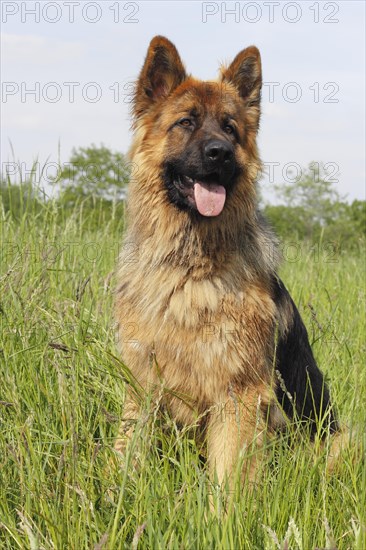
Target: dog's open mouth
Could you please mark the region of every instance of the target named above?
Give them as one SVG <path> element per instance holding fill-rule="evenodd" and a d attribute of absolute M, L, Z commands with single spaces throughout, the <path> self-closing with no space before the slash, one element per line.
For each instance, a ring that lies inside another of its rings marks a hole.
<path fill-rule="evenodd" d="M 191 208 L 197 209 L 202 216 L 211 217 L 218 216 L 222 211 L 224 207 L 226 198 L 226 190 L 224 186 L 218 183 L 213 174 L 208 179 L 207 177 L 194 179 L 186 175 L 179 175 L 174 178 L 173 183 L 179 194 Z"/>

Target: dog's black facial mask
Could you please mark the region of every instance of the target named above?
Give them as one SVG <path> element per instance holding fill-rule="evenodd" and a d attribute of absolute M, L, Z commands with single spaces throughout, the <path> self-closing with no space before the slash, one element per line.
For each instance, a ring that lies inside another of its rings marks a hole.
<path fill-rule="evenodd" d="M 239 129 L 239 113 L 234 101 L 224 100 L 220 95 L 222 90 L 219 84 L 196 83 L 189 87 L 189 92 L 177 97 L 177 101 L 169 101 L 167 107 L 171 116 L 177 111 L 176 121 L 169 127 L 167 134 L 166 157 L 163 167 L 162 177 L 170 202 L 180 209 L 195 212 L 205 217 L 219 216 L 225 206 L 227 195 L 231 192 L 240 173 L 239 164 L 236 157 L 242 138 Z M 191 106 L 184 113 L 186 103 Z"/>
<path fill-rule="evenodd" d="M 235 156 L 235 144 L 233 139 L 221 132 L 218 123 L 214 131 L 209 132 L 203 127 L 195 129 L 182 153 L 167 160 L 164 165 L 163 174 L 163 179 L 170 202 L 180 209 L 196 212 L 204 216 L 218 216 L 224 207 L 227 196 L 231 191 L 240 172 Z"/>

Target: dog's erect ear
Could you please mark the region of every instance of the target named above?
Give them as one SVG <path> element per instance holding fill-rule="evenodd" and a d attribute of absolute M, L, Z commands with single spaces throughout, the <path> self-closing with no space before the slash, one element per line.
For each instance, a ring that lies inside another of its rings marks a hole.
<path fill-rule="evenodd" d="M 255 105 L 259 106 L 262 81 L 261 60 L 259 50 L 254 46 L 250 46 L 238 54 L 228 68 L 224 69 L 222 72 L 222 80 L 234 84 L 242 98 L 250 105 Z"/>
<path fill-rule="evenodd" d="M 134 100 L 134 113 L 137 118 L 143 114 L 151 105 L 165 98 L 181 83 L 185 80 L 186 76 L 185 70 L 179 55 L 174 45 L 167 38 L 160 36 L 156 36 L 151 41 L 144 64 L 138 79 Z"/>

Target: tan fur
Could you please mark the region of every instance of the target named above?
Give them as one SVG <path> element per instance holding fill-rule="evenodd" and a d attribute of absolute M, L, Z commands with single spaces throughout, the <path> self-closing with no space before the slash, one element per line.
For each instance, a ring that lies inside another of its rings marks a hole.
<path fill-rule="evenodd" d="M 208 460 L 212 471 L 216 471 L 219 481 L 232 472 L 240 452 L 252 444 L 261 445 L 267 410 L 270 425 L 281 422 L 282 416 L 274 403 L 272 393 L 272 367 L 275 327 L 285 331 L 285 314 L 281 317 L 271 297 L 269 278 L 277 262 L 276 243 L 257 220 L 255 183 L 261 166 L 255 141 L 259 112 L 254 97 L 261 85 L 256 81 L 247 105 L 243 101 L 232 78 L 241 59 L 236 58 L 234 67 L 223 70 L 220 82 L 203 83 L 188 76 L 181 85 L 183 68 L 179 65 L 176 83 L 170 75 L 157 91 L 164 96 L 164 105 L 153 98 L 149 108 L 142 91 L 148 86 L 146 63 L 151 63 L 152 54 L 150 50 L 137 89 L 135 131 L 130 157 L 137 168 L 137 177 L 130 183 L 128 209 L 128 229 L 120 260 L 116 315 L 119 325 L 119 342 L 124 362 L 145 390 L 155 393 L 163 392 L 163 402 L 177 422 L 191 424 L 202 415 L 206 416 Z M 246 134 L 246 147 L 238 147 L 236 153 L 238 161 L 245 169 L 240 184 L 227 202 L 219 219 L 208 218 L 194 228 L 187 212 L 176 209 L 168 201 L 161 180 L 161 167 L 166 155 L 182 145 L 168 140 L 168 129 L 179 113 L 192 104 L 209 117 L 217 117 L 219 112 L 235 108 L 244 122 L 238 131 Z M 138 417 L 138 406 L 129 394 L 125 405 L 124 422 Z M 115 449 L 122 451 L 131 432 L 130 426 L 122 425 Z M 246 471 L 252 478 L 255 474 L 255 459 Z M 178 86 L 176 91 L 169 96 L 168 92 L 172 86 Z M 256 55 L 254 49 L 241 56 Z"/>

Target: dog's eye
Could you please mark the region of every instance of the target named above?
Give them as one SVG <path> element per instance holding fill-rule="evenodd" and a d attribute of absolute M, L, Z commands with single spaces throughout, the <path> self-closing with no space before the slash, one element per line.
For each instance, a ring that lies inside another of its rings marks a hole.
<path fill-rule="evenodd" d="M 184 118 L 180 120 L 179 119 L 178 124 L 183 127 L 188 128 L 193 126 L 193 123 L 191 119 L 187 118 Z"/>
<path fill-rule="evenodd" d="M 233 126 L 229 124 L 226 124 L 224 127 L 225 134 L 226 133 L 230 135 L 235 135 L 235 130 Z"/>

